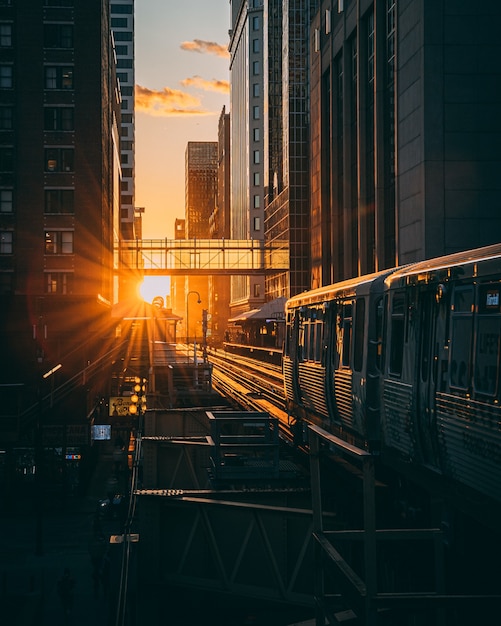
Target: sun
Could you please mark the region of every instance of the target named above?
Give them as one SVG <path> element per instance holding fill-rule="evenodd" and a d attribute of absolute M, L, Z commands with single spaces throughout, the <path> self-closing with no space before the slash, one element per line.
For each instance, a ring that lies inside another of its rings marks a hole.
<path fill-rule="evenodd" d="M 143 282 L 138 285 L 138 293 L 143 300 L 149 303 L 157 296 L 163 297 L 165 303 L 166 298 L 170 295 L 170 277 L 146 276 L 143 281 Z"/>

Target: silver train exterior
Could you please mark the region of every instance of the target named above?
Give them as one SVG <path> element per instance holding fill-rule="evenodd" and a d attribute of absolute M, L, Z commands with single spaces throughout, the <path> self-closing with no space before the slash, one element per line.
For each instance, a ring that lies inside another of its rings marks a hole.
<path fill-rule="evenodd" d="M 501 339 L 501 244 L 410 264 L 303 293 L 291 298 L 286 305 L 286 333 L 283 368 L 287 409 L 294 418 L 314 423 L 356 445 L 379 453 L 382 460 L 403 468 L 442 477 L 445 484 L 460 485 L 473 494 L 481 494 L 501 504 L 501 396 L 500 365 Z"/>

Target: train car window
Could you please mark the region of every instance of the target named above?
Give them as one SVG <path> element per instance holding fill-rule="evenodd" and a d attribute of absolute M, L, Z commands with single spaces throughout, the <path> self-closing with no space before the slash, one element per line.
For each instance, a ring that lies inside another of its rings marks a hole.
<path fill-rule="evenodd" d="M 391 328 L 389 354 L 389 369 L 390 373 L 399 376 L 401 375 L 402 371 L 404 340 L 405 318 L 405 293 L 395 293 L 392 300 L 391 317 Z"/>
<path fill-rule="evenodd" d="M 383 317 L 384 313 L 383 302 L 383 298 L 379 298 L 375 305 L 376 311 L 375 319 L 376 321 L 376 366 L 380 372 L 382 369 L 382 359 L 383 337 Z"/>
<path fill-rule="evenodd" d="M 343 366 L 348 367 L 350 366 L 350 353 L 352 334 L 352 303 L 348 304 L 344 304 L 343 307 L 342 330 L 342 358 L 341 362 Z"/>
<path fill-rule="evenodd" d="M 319 319 L 316 324 L 315 343 L 315 362 L 322 362 L 322 349 L 323 337 L 322 339 L 323 331 L 323 319 Z"/>
<path fill-rule="evenodd" d="M 479 289 L 478 314 L 476 332 L 476 344 L 474 370 L 474 387 L 476 392 L 491 396 L 495 395 L 498 389 L 499 371 L 501 320 L 501 285 L 482 285 Z"/>
<path fill-rule="evenodd" d="M 365 298 L 360 298 L 356 300 L 354 338 L 354 370 L 358 372 L 362 370 L 363 362 L 365 335 Z"/>
<path fill-rule="evenodd" d="M 471 351 L 473 327 L 473 314 L 474 292 L 472 286 L 455 288 L 452 317 L 451 340 L 451 354 L 449 382 L 451 387 L 463 390 L 468 390 L 471 376 Z"/>

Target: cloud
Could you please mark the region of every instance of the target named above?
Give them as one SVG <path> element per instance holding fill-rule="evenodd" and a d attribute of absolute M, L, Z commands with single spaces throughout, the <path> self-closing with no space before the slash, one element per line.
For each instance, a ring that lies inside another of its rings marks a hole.
<path fill-rule="evenodd" d="M 206 115 L 211 113 L 201 108 L 201 102 L 199 98 L 180 90 L 171 89 L 165 86 L 162 90 L 153 90 L 136 84 L 135 91 L 135 106 L 137 111 L 142 111 L 152 115 L 167 116 L 200 115 Z"/>
<path fill-rule="evenodd" d="M 180 44 L 181 49 L 187 51 L 201 53 L 213 54 L 217 56 L 225 58 L 229 58 L 229 53 L 226 47 L 222 45 L 215 42 L 204 41 L 199 39 L 195 39 L 192 41 L 185 41 Z"/>
<path fill-rule="evenodd" d="M 186 87 L 193 87 L 207 91 L 212 91 L 227 94 L 229 93 L 230 86 L 228 81 L 220 80 L 215 79 L 209 80 L 204 79 L 199 76 L 195 75 L 195 76 L 182 80 L 181 84 Z"/>

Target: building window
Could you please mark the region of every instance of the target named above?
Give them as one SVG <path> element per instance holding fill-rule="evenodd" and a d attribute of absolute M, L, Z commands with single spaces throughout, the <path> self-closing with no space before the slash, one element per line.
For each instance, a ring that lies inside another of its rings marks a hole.
<path fill-rule="evenodd" d="M 0 231 L 0 254 L 5 255 L 11 255 L 13 252 L 13 231 Z"/>
<path fill-rule="evenodd" d="M 258 119 L 260 118 L 260 107 L 256 105 L 256 106 L 253 107 L 253 119 L 257 120 Z"/>
<path fill-rule="evenodd" d="M 44 130 L 49 131 L 70 131 L 74 130 L 74 111 L 73 107 L 46 107 L 44 110 Z"/>
<path fill-rule="evenodd" d="M 114 28 L 127 28 L 128 24 L 128 18 L 112 18 L 111 21 L 111 27 Z"/>
<path fill-rule="evenodd" d="M 132 14 L 132 9 L 133 9 L 132 5 L 128 4 L 111 4 L 111 14 Z"/>
<path fill-rule="evenodd" d="M 260 196 L 256 194 L 256 195 L 253 196 L 253 205 L 255 209 L 260 208 Z"/>
<path fill-rule="evenodd" d="M 74 172 L 74 148 L 45 148 L 45 172 Z"/>
<path fill-rule="evenodd" d="M 117 72 L 117 74 L 116 74 L 119 81 L 123 84 L 128 82 L 128 72 Z"/>
<path fill-rule="evenodd" d="M 255 172 L 253 176 L 254 186 L 259 186 L 260 184 L 260 174 L 259 172 Z"/>
<path fill-rule="evenodd" d="M 68 254 L 73 254 L 73 238 L 74 234 L 73 231 L 45 231 L 45 254 L 49 255 Z"/>
<path fill-rule="evenodd" d="M 252 66 L 253 68 L 253 75 L 259 75 L 260 73 L 260 65 L 259 61 L 254 61 Z"/>
<path fill-rule="evenodd" d="M 258 53 L 260 50 L 260 45 L 259 39 L 253 39 L 252 45 L 252 49 L 254 53 Z"/>
<path fill-rule="evenodd" d="M 59 48 L 66 49 L 73 48 L 73 25 L 56 23 L 58 24 L 44 24 L 44 44 L 46 48 L 52 48 L 50 49 Z"/>
<path fill-rule="evenodd" d="M 71 294 L 73 291 L 73 274 L 64 272 L 51 272 L 46 274 L 45 288 L 45 292 L 49 294 Z"/>
<path fill-rule="evenodd" d="M 258 83 L 253 83 L 253 97 L 259 97 L 260 95 L 260 84 Z"/>
<path fill-rule="evenodd" d="M 70 214 L 74 213 L 74 189 L 45 189 L 45 198 L 44 213 L 49 214 L 61 214 L 65 213 Z"/>
<path fill-rule="evenodd" d="M 126 45 L 116 45 L 115 48 L 116 54 L 119 56 L 127 56 L 128 54 L 128 46 Z"/>
<path fill-rule="evenodd" d="M 11 147 L 0 146 L 0 172 L 14 172 L 14 149 Z"/>
<path fill-rule="evenodd" d="M 253 153 L 254 164 L 259 164 L 260 162 L 260 152 L 259 150 L 255 150 Z"/>
<path fill-rule="evenodd" d="M 5 89 L 11 89 L 13 86 L 13 69 L 12 65 L 0 65 L 0 88 Z"/>
<path fill-rule="evenodd" d="M 0 130 L 13 130 L 13 108 L 9 106 L 0 107 Z"/>
<path fill-rule="evenodd" d="M 133 41 L 132 32 L 130 31 L 120 32 L 120 31 L 114 33 L 114 38 L 116 42 L 121 41 L 131 42 Z"/>
<path fill-rule="evenodd" d="M 260 129 L 258 128 L 254 128 L 253 131 L 253 138 L 255 142 L 259 142 L 260 140 Z"/>
<path fill-rule="evenodd" d="M 254 230 L 256 231 L 260 231 L 260 217 L 254 217 L 253 223 L 254 225 Z"/>
<path fill-rule="evenodd" d="M 13 189 L 0 189 L 0 213 L 13 213 Z"/>
<path fill-rule="evenodd" d="M 4 24 L 0 24 L 0 47 L 12 47 L 12 24 L 8 23 L 8 24 L 2 23 Z"/>
<path fill-rule="evenodd" d="M 130 59 L 119 58 L 117 61 L 117 68 L 120 69 L 132 69 L 133 67 L 133 61 L 134 60 Z"/>
<path fill-rule="evenodd" d="M 45 89 L 73 89 L 73 68 L 66 66 L 45 66 Z"/>
<path fill-rule="evenodd" d="M 256 298 L 260 297 L 261 293 L 261 287 L 259 283 L 254 283 L 253 288 L 253 293 Z"/>
<path fill-rule="evenodd" d="M 254 31 L 259 30 L 260 26 L 259 25 L 259 16 L 254 16 L 252 20 L 252 27 Z"/>

